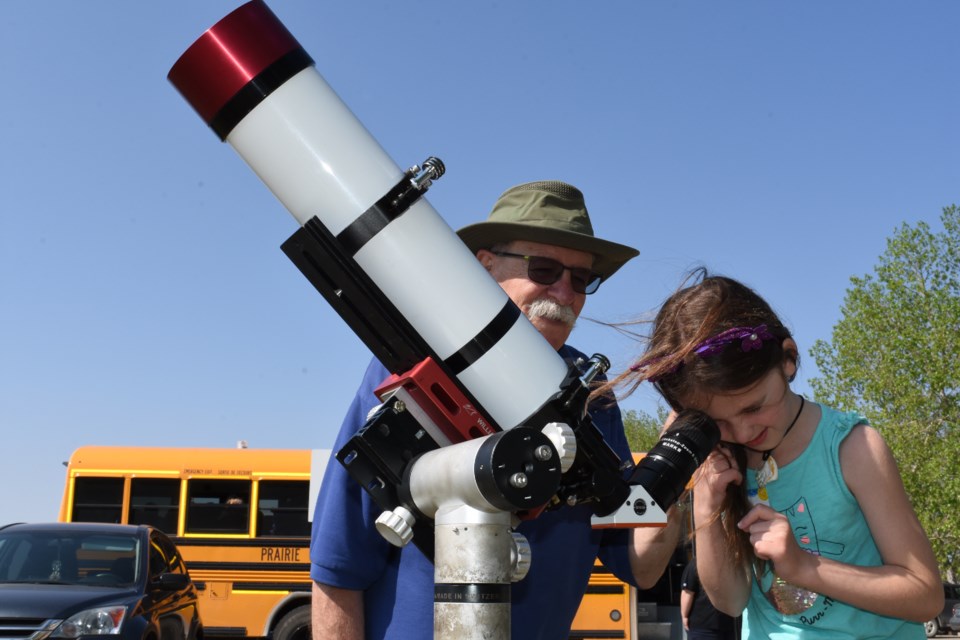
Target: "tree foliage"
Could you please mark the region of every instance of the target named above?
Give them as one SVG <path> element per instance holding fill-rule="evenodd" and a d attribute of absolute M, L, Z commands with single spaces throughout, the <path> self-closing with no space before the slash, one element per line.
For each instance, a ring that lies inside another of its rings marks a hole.
<path fill-rule="evenodd" d="M 858 410 L 882 433 L 898 461 L 906 490 L 931 541 L 945 577 L 955 579 L 960 573 L 960 410 L 960 213 L 955 205 L 942 210 L 943 231 L 935 234 L 926 223 L 903 224 L 888 241 L 873 274 L 852 279 L 830 341 L 818 340 L 809 351 L 823 376 L 809 380 L 817 400 L 844 410 Z"/>
<path fill-rule="evenodd" d="M 624 428 L 631 451 L 636 452 L 647 452 L 658 442 L 662 427 L 669 413 L 664 409 L 658 406 L 658 416 L 654 417 L 642 411 L 630 410 L 625 411 L 623 415 Z"/>

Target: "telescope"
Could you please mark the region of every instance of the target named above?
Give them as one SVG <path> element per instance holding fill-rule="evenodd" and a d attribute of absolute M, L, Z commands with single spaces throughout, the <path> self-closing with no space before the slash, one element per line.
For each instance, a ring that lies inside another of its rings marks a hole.
<path fill-rule="evenodd" d="M 601 354 L 583 362 L 567 363 L 535 329 L 423 195 L 446 171 L 441 160 L 431 157 L 404 170 L 393 161 L 316 70 L 312 59 L 262 0 L 251 0 L 222 19 L 188 48 L 170 70 L 168 78 L 211 129 L 236 151 L 301 225 L 282 246 L 283 251 L 392 375 L 376 391 L 382 404 L 336 458 L 384 511 L 377 528 L 395 545 L 413 542 L 436 564 L 435 617 L 459 617 L 461 629 L 482 628 L 495 637 L 509 638 L 509 594 L 494 588 L 477 611 L 458 609 L 478 591 L 476 582 L 462 581 L 460 568 L 483 565 L 487 587 L 521 579 L 531 559 L 524 539 L 511 531 L 518 518 L 534 517 L 544 509 L 589 503 L 601 526 L 665 525 L 667 504 L 657 502 L 644 488 L 625 477 L 634 465 L 617 457 L 585 411 L 592 382 L 610 366 Z M 475 553 L 460 557 L 447 542 L 451 531 L 467 522 L 475 536 Z"/>

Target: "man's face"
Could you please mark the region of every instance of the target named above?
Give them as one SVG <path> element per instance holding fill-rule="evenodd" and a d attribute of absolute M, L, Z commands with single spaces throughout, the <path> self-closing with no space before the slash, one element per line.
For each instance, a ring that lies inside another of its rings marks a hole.
<path fill-rule="evenodd" d="M 486 250 L 481 250 L 476 254 L 481 263 L 497 281 L 514 303 L 518 305 L 531 322 L 555 349 L 559 349 L 567 340 L 585 303 L 586 294 L 575 293 L 571 287 L 569 271 L 565 269 L 559 280 L 549 285 L 538 284 L 527 277 L 527 262 L 520 258 L 497 255 Z M 524 241 L 515 241 L 506 246 L 505 252 L 522 255 L 551 258 L 560 262 L 566 267 L 592 269 L 594 258 L 590 253 L 546 244 Z"/>

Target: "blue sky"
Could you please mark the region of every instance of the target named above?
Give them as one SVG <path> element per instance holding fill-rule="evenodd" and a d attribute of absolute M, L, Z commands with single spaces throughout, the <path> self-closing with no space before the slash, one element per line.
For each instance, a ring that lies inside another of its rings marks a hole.
<path fill-rule="evenodd" d="M 318 69 L 401 168 L 438 155 L 448 167 L 427 198 L 454 229 L 483 218 L 500 192 L 521 181 L 561 178 L 583 189 L 599 235 L 637 246 L 642 252 L 589 300 L 583 315 L 610 322 L 649 314 L 697 264 L 742 279 L 765 295 L 793 329 L 805 356 L 816 339 L 829 339 L 851 277 L 870 272 L 897 226 L 924 220 L 938 228 L 941 207 L 960 201 L 956 32 L 960 4 L 946 0 L 907 2 L 490 2 L 321 2 L 274 0 L 268 4 L 315 60 Z M 233 0 L 166 0 L 162 2 L 5 0 L 0 21 L 0 312 L 0 426 L 4 435 L 0 473 L 0 521 L 56 519 L 67 459 L 77 446 L 92 444 L 230 447 L 243 438 L 253 447 L 329 448 L 369 353 L 278 248 L 297 224 L 228 145 L 221 144 L 166 80 L 168 69 L 195 39 L 241 3 Z M 581 321 L 571 341 L 585 351 L 605 353 L 622 369 L 640 347 L 609 329 Z M 656 410 L 652 392 L 641 392 L 623 403 L 627 409 Z M 797 389 L 805 392 L 816 369 L 810 356 L 803 360 Z"/>

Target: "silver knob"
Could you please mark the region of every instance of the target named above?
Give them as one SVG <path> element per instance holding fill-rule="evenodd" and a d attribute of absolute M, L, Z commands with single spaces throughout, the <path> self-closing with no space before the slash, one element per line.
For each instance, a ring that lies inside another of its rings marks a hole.
<path fill-rule="evenodd" d="M 576 436 L 572 428 L 565 423 L 551 422 L 544 426 L 542 431 L 549 439 L 559 454 L 559 461 L 561 473 L 566 473 L 573 464 L 576 457 L 577 446 L 576 441 Z"/>
<path fill-rule="evenodd" d="M 399 505 L 397 508 L 391 511 L 384 511 L 378 517 L 375 524 L 378 531 L 388 542 L 397 547 L 402 547 L 409 543 L 413 536 L 413 531 L 412 527 L 415 522 L 415 519 L 411 512 Z"/>
<path fill-rule="evenodd" d="M 511 582 L 517 582 L 523 579 L 527 574 L 530 568 L 532 553 L 529 543 L 523 535 L 515 531 L 511 532 L 513 543 L 511 547 L 511 563 L 512 567 L 511 576 Z"/>

